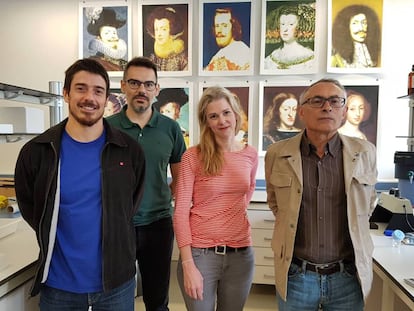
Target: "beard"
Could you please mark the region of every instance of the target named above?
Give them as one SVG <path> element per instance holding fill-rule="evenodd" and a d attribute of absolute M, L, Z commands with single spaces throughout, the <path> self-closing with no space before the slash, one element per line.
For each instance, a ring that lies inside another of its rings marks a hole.
<path fill-rule="evenodd" d="M 141 93 L 139 93 L 139 94 L 133 97 L 130 105 L 127 106 L 130 107 L 133 109 L 135 113 L 140 114 L 145 112 L 152 107 L 151 106 L 150 98 L 148 98 L 145 94 Z M 146 104 L 143 103 L 144 99 L 146 103 Z"/>
<path fill-rule="evenodd" d="M 103 118 L 104 110 L 103 110 L 97 115 L 93 114 L 89 115 L 84 115 L 80 113 L 77 113 L 75 109 L 70 106 L 69 107 L 69 114 L 81 125 L 90 127 L 94 125 Z M 79 104 L 76 106 L 80 105 L 91 106 L 91 104 L 83 103 L 85 104 Z M 97 109 L 98 109 L 95 105 L 93 106 Z"/>
<path fill-rule="evenodd" d="M 138 106 L 132 105 L 132 109 L 133 109 L 135 113 L 139 114 L 143 113 L 148 110 L 150 106 L 140 106 L 142 105 Z"/>

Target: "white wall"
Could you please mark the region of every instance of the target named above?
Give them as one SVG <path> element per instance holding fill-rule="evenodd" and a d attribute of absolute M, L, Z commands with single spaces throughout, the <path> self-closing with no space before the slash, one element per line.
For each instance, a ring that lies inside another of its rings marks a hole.
<path fill-rule="evenodd" d="M 48 91 L 48 81 L 63 81 L 65 69 L 78 58 L 78 11 L 79 0 L 66 0 L 62 1 L 48 0 L 15 0 L 0 2 L 0 37 L 2 41 L 0 52 L 0 82 L 44 91 Z M 393 156 L 395 151 L 407 151 L 406 140 L 395 136 L 408 134 L 408 101 L 395 99 L 407 93 L 407 75 L 414 61 L 414 42 L 411 38 L 412 20 L 412 12 L 414 12 L 414 0 L 384 0 L 383 30 L 382 73 L 374 75 L 365 75 L 364 78 L 379 79 L 380 85 L 380 92 L 378 118 L 378 137 L 377 141 L 379 177 L 380 181 L 393 180 L 394 172 Z M 319 49 L 322 59 L 318 74 L 303 76 L 259 76 L 260 38 L 261 1 L 253 0 L 256 5 L 254 14 L 256 43 L 255 47 L 255 75 L 250 77 L 236 77 L 236 79 L 253 81 L 254 115 L 254 123 L 257 124 L 259 99 L 258 84 L 260 80 L 290 80 L 299 79 L 316 80 L 326 75 L 327 0 L 318 0 L 318 30 L 322 38 Z M 231 78 L 198 77 L 198 27 L 194 24 L 193 33 L 193 76 L 181 79 L 194 81 L 195 104 L 198 97 L 198 82 L 208 80 L 220 81 L 231 80 Z M 8 161 L 0 160 L 0 174 L 12 173 L 16 152 L 8 152 L 7 144 L 0 144 L 0 152 Z M 138 55 L 138 35 L 139 31 L 138 10 L 138 0 L 132 0 L 133 56 Z M 198 22 L 198 1 L 194 0 L 193 5 L 194 22 Z M 263 165 L 260 165 L 258 178 L 264 178 Z M 339 79 L 349 79 L 349 76 L 330 75 Z M 254 137 L 253 144 L 257 145 L 258 137 Z M 7 163 L 7 168 L 1 167 L 1 162 Z"/>

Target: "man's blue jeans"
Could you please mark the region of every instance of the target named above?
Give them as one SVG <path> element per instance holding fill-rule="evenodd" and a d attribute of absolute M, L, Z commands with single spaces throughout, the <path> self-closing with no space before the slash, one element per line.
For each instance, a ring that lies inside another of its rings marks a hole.
<path fill-rule="evenodd" d="M 40 311 L 87 311 L 91 305 L 93 311 L 134 311 L 135 279 L 133 279 L 114 289 L 107 292 L 87 293 L 83 294 L 67 292 L 44 285 L 40 292 Z"/>
<path fill-rule="evenodd" d="M 326 311 L 362 311 L 364 306 L 362 291 L 356 273 L 351 269 L 347 269 L 346 265 L 338 272 L 328 275 L 321 275 L 315 272 L 304 270 L 296 264 L 292 263 L 289 270 L 288 277 L 287 300 L 286 302 L 277 294 L 279 311 L 294 311 L 298 310 L 305 311 L 316 311 L 320 309 Z"/>

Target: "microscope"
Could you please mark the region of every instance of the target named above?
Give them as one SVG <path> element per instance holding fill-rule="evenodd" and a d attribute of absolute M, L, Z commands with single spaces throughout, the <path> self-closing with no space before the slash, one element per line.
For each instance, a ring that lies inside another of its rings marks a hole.
<path fill-rule="evenodd" d="M 414 217 L 413 213 L 414 193 L 414 152 L 397 151 L 394 155 L 395 171 L 394 177 L 398 179 L 398 189 L 393 188 L 386 192 L 382 192 L 379 197 L 378 203 L 370 219 L 370 222 L 383 222 L 388 223 L 386 230 L 394 230 L 399 229 L 405 233 L 410 232 L 414 232 Z"/>

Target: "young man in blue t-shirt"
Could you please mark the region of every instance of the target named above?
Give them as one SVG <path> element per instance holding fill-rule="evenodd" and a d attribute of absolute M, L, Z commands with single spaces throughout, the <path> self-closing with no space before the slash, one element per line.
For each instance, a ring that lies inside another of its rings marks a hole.
<path fill-rule="evenodd" d="M 37 295 L 40 291 L 40 310 L 86 310 L 90 307 L 100 310 L 129 311 L 134 309 L 135 270 L 135 232 L 132 219 L 137 210 L 143 194 L 145 167 L 144 153 L 138 143 L 128 135 L 110 126 L 103 118 L 104 109 L 109 92 L 109 77 L 103 66 L 91 59 L 83 59 L 76 62 L 66 70 L 63 95 L 69 107 L 68 118 L 27 143 L 22 149 L 16 162 L 15 183 L 17 201 L 23 217 L 35 231 L 39 242 L 40 253 L 31 295 Z"/>

